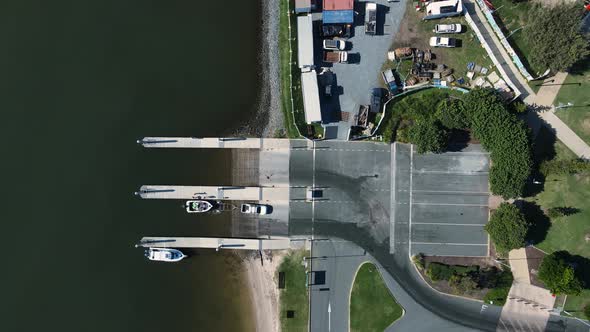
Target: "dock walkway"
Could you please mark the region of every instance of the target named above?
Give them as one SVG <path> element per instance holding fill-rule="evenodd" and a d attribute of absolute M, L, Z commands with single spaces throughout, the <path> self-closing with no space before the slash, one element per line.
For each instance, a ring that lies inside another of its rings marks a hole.
<path fill-rule="evenodd" d="M 146 137 L 136 142 L 147 148 L 233 148 L 238 149 L 242 148 L 249 149 L 272 150 L 290 149 L 290 140 L 286 139 L 262 138 L 216 138 L 210 137 L 206 138 L 186 137 Z"/>
<path fill-rule="evenodd" d="M 257 201 L 263 202 L 274 201 L 289 201 L 289 187 L 250 187 L 228 186 L 187 186 L 165 185 L 143 185 L 136 194 L 144 199 L 197 199 L 220 200 Z"/>
<path fill-rule="evenodd" d="M 156 247 L 160 248 L 164 247 L 181 248 L 200 248 L 223 249 L 252 250 L 277 250 L 290 248 L 290 240 L 285 237 L 252 239 L 232 238 L 189 237 L 143 237 L 137 246 L 146 247 Z"/>

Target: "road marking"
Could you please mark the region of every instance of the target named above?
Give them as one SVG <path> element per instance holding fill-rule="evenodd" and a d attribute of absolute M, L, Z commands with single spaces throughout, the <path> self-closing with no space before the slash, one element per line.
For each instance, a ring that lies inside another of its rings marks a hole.
<path fill-rule="evenodd" d="M 480 315 L 481 314 L 489 307 L 487 305 L 483 304 L 480 311 Z"/>
<path fill-rule="evenodd" d="M 412 222 L 412 195 L 413 175 L 412 177 L 413 171 L 412 173 L 413 167 L 413 143 L 409 146 L 411 147 L 410 160 L 410 179 L 409 183 L 410 187 L 409 202 L 409 228 L 408 226 L 409 232 L 409 249 L 408 253 L 410 257 L 412 254 L 412 250 L 411 252 L 412 246 L 412 234 L 411 230 Z"/>
<path fill-rule="evenodd" d="M 489 195 L 489 192 L 473 191 L 457 191 L 439 190 L 441 191 L 433 190 L 414 190 L 414 192 L 427 193 L 443 193 L 462 194 L 476 194 Z"/>
<path fill-rule="evenodd" d="M 395 207 L 396 203 L 395 198 L 396 191 L 395 185 L 396 153 L 396 145 L 395 141 L 391 148 L 392 150 L 390 170 L 391 174 L 390 175 L 390 184 L 391 188 L 390 193 L 391 200 L 390 213 L 390 241 L 395 243 Z M 394 246 L 390 246 L 390 250 L 393 255 L 395 252 L 395 244 Z"/>
<path fill-rule="evenodd" d="M 442 206 L 467 206 L 484 207 L 488 207 L 488 205 L 486 204 L 464 204 L 444 203 L 430 203 L 422 202 L 418 202 L 416 203 L 411 203 L 409 204 L 418 205 L 423 205 Z M 411 193 L 410 196 L 410 202 L 412 198 L 412 197 Z"/>
<path fill-rule="evenodd" d="M 482 227 L 480 226 L 485 226 L 485 224 L 471 224 L 453 223 L 437 223 L 419 222 L 414 222 L 414 225 L 418 224 L 425 225 L 435 225 L 454 226 L 477 226 Z"/>
<path fill-rule="evenodd" d="M 331 304 L 329 301 L 328 308 L 328 331 L 332 330 L 331 329 Z"/>
<path fill-rule="evenodd" d="M 424 245 L 443 245 L 462 246 L 487 246 L 487 242 L 486 244 L 476 244 L 470 243 L 472 244 L 466 243 L 439 243 L 421 242 L 413 242 L 413 244 Z"/>
<path fill-rule="evenodd" d="M 466 175 L 478 175 L 480 174 L 485 175 L 490 173 L 487 171 L 483 171 L 463 172 L 443 171 L 430 171 L 418 170 L 414 170 L 413 173 L 420 174 L 447 174 Z"/>

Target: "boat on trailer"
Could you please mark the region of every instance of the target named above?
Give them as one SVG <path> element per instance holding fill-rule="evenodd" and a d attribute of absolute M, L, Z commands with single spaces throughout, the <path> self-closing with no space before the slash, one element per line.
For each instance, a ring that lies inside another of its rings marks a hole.
<path fill-rule="evenodd" d="M 210 211 L 213 207 L 213 204 L 208 201 L 204 200 L 188 200 L 190 201 L 186 201 L 185 206 L 187 212 L 190 213 L 201 213 Z"/>
<path fill-rule="evenodd" d="M 183 254 L 180 250 L 169 248 L 148 248 L 145 252 L 145 256 L 150 260 L 154 261 L 177 262 L 183 259 L 188 256 Z"/>

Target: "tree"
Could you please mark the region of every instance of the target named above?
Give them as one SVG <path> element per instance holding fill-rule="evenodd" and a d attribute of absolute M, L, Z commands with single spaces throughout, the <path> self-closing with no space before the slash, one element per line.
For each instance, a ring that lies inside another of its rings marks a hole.
<path fill-rule="evenodd" d="M 521 211 L 514 205 L 507 203 L 502 203 L 495 212 L 494 211 L 488 223 L 484 228 L 488 233 L 496 248 L 499 253 L 504 254 L 513 249 L 522 248 L 525 244 L 525 239 L 528 231 L 529 225 Z"/>
<path fill-rule="evenodd" d="M 579 295 L 582 289 L 582 284 L 576 275 L 574 269 L 565 261 L 566 252 L 556 252 L 544 257 L 539 268 L 538 277 L 552 293 L 557 294 Z"/>
<path fill-rule="evenodd" d="M 532 158 L 529 131 L 525 124 L 509 111 L 504 101 L 496 90 L 475 88 L 465 98 L 465 105 L 474 136 L 480 140 L 485 149 L 491 152 L 492 165 L 489 176 L 491 193 L 502 196 L 507 199 L 522 196 L 526 183 L 532 169 Z"/>
<path fill-rule="evenodd" d="M 524 31 L 531 46 L 530 59 L 533 66 L 539 68 L 549 68 L 554 72 L 567 70 L 574 64 L 585 57 L 589 54 L 588 46 L 588 42 L 581 31 L 581 21 L 585 12 L 576 1 L 569 3 L 561 3 L 550 9 L 539 5 L 534 8 L 530 16 L 531 21 L 527 25 Z"/>
<path fill-rule="evenodd" d="M 449 134 L 446 128 L 442 126 L 438 120 L 426 119 L 420 119 L 409 129 L 409 136 L 411 143 L 417 145 L 418 151 L 420 153 L 430 152 L 439 153 L 443 152 L 447 145 L 448 144 Z"/>
<path fill-rule="evenodd" d="M 463 294 L 468 293 L 477 289 L 477 283 L 473 280 L 471 276 L 467 275 L 453 275 L 449 280 L 449 285 L 456 293 Z"/>
<path fill-rule="evenodd" d="M 453 99 L 446 99 L 438 104 L 435 116 L 440 121 L 442 125 L 450 129 L 461 129 L 468 128 L 470 124 L 467 117 L 467 113 L 461 100 Z"/>

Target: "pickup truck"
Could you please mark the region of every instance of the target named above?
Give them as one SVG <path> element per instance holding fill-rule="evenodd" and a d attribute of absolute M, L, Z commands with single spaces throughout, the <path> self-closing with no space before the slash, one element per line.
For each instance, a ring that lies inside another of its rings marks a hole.
<path fill-rule="evenodd" d="M 326 40 L 323 40 L 323 48 L 326 50 L 345 50 L 346 46 L 346 42 L 344 40 L 336 39 L 332 40 L 328 39 L 324 39 Z"/>
<path fill-rule="evenodd" d="M 392 69 L 389 69 L 383 72 L 382 73 L 382 77 L 384 81 L 391 93 L 397 93 L 399 88 L 396 82 L 396 79 Z"/>
<path fill-rule="evenodd" d="M 437 24 L 435 27 L 434 32 L 439 34 L 452 33 L 458 33 L 462 32 L 462 25 L 460 24 Z"/>
<path fill-rule="evenodd" d="M 324 52 L 323 60 L 326 62 L 333 63 L 346 63 L 348 59 L 348 53 L 345 51 L 327 51 L 329 52 Z"/>
<path fill-rule="evenodd" d="M 452 48 L 456 47 L 457 41 L 455 38 L 439 37 L 431 37 L 429 43 L 430 46 L 435 47 L 445 47 Z"/>
<path fill-rule="evenodd" d="M 376 3 L 372 2 L 367 2 L 365 8 L 365 34 L 371 35 L 375 35 L 376 33 L 377 8 L 377 7 Z"/>

